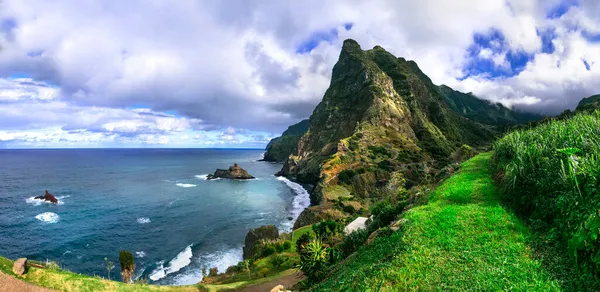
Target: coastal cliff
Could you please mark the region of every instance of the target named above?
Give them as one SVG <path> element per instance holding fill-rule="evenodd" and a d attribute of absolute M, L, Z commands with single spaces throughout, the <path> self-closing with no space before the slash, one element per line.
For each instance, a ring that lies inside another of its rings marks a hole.
<path fill-rule="evenodd" d="M 299 139 L 297 145 L 289 154 L 282 169 L 278 174 L 293 178 L 300 182 L 314 184 L 315 188 L 311 193 L 311 206 L 301 214 L 294 227 L 296 228 L 326 219 L 335 219 L 348 216 L 371 204 L 373 195 L 377 189 L 385 186 L 392 177 L 402 177 L 408 186 L 422 183 L 436 175 L 439 170 L 451 162 L 451 155 L 464 144 L 476 147 L 485 147 L 509 125 L 520 123 L 536 117 L 519 114 L 504 107 L 480 100 L 473 96 L 454 91 L 446 86 L 438 87 L 423 73 L 415 62 L 395 57 L 380 46 L 364 51 L 355 40 L 345 40 L 338 61 L 334 67 L 330 85 L 323 98 L 310 117 L 308 129 Z M 483 110 L 486 115 L 475 115 Z"/>

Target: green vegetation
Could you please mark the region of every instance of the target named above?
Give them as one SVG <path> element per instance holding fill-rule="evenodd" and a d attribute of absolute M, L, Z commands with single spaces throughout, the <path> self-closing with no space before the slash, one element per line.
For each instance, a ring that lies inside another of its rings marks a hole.
<path fill-rule="evenodd" d="M 422 290 L 476 290 L 491 291 L 506 290 L 529 291 L 556 291 L 561 289 L 560 282 L 553 279 L 534 255 L 528 244 L 534 237 L 517 217 L 503 208 L 488 171 L 491 153 L 481 154 L 462 164 L 460 171 L 440 185 L 431 195 L 428 204 L 415 207 L 404 214 L 405 223 L 398 231 L 386 236 L 378 236 L 371 245 L 361 247 L 358 252 L 336 266 L 323 282 L 313 287 L 313 291 L 393 291 L 409 289 Z M 356 241 L 363 241 L 366 236 L 359 234 Z"/>
<path fill-rule="evenodd" d="M 588 273 L 600 273 L 600 206 L 600 110 L 593 113 L 581 113 L 567 120 L 553 121 L 528 130 L 521 130 L 508 134 L 494 144 L 495 154 L 495 177 L 501 187 L 503 197 L 519 214 L 525 217 L 534 229 L 547 233 L 545 240 L 565 246 L 583 276 Z"/>
<path fill-rule="evenodd" d="M 308 130 L 309 124 L 309 120 L 304 120 L 289 127 L 286 131 L 282 133 L 282 136 L 272 139 L 265 148 L 266 152 L 264 158 L 265 161 L 269 161 L 284 162 L 292 153 L 296 152 L 299 140 L 302 136 Z"/>
<path fill-rule="evenodd" d="M 59 291 L 75 292 L 110 291 L 134 292 L 141 291 L 188 291 L 190 292 L 199 290 L 198 286 L 162 286 L 142 284 L 127 284 L 120 282 L 106 280 L 98 276 L 94 277 L 75 273 L 60 268 L 44 269 L 33 267 L 29 267 L 25 276 L 19 279 L 29 282 L 35 285 L 52 289 Z M 0 256 L 0 271 L 5 274 L 10 276 L 14 275 L 12 271 L 13 262 Z"/>
<path fill-rule="evenodd" d="M 541 116 L 534 114 L 517 112 L 505 107 L 500 103 L 492 103 L 486 100 L 478 98 L 470 93 L 463 93 L 455 90 L 445 85 L 441 85 L 439 88 L 448 106 L 455 112 L 471 120 L 484 124 L 496 127 L 500 130 L 505 130 L 511 127 L 519 124 L 523 124 L 541 119 Z"/>
<path fill-rule="evenodd" d="M 124 283 L 129 283 L 132 281 L 132 277 L 135 270 L 135 265 L 134 258 L 131 252 L 125 250 L 121 250 L 120 253 L 119 260 L 121 269 L 121 273 L 122 277 Z"/>

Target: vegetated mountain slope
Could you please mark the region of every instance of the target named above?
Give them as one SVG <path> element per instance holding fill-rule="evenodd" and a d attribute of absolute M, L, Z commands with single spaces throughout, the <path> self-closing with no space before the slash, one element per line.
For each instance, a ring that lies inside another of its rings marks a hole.
<path fill-rule="evenodd" d="M 595 95 L 585 98 L 584 98 L 579 102 L 577 108 L 576 106 L 576 111 L 587 111 L 591 110 L 600 109 L 600 94 L 596 95 Z"/>
<path fill-rule="evenodd" d="M 345 40 L 338 62 L 334 67 L 330 86 L 311 116 L 309 129 L 300 139 L 296 152 L 289 156 L 280 174 L 295 177 L 300 181 L 317 184 L 311 195 L 312 205 L 321 205 L 304 212 L 295 227 L 312 223 L 324 218 L 340 218 L 359 211 L 369 205 L 376 187 L 384 185 L 396 173 L 400 173 L 412 184 L 416 184 L 436 174 L 436 170 L 450 162 L 450 156 L 460 145 L 483 146 L 490 143 L 498 134 L 495 127 L 474 122 L 457 114 L 449 108 L 439 88 L 420 70 L 415 62 L 395 57 L 379 46 L 364 52 L 354 40 Z"/>
<path fill-rule="evenodd" d="M 273 138 L 268 144 L 265 149 L 264 161 L 280 162 L 284 162 L 292 152 L 293 154 L 297 149 L 299 139 L 305 134 L 308 129 L 309 125 L 309 120 L 307 119 L 291 126 L 279 137 Z"/>
<path fill-rule="evenodd" d="M 400 230 L 385 237 L 378 237 L 371 245 L 363 246 L 352 256 L 335 267 L 323 282 L 313 287 L 312 291 L 397 291 L 414 290 L 495 291 L 504 290 L 527 291 L 560 291 L 559 283 L 551 278 L 540 263 L 532 258 L 532 253 L 527 244 L 531 234 L 515 215 L 503 208 L 488 171 L 491 153 L 481 154 L 462 164 L 460 171 L 440 185 L 433 193 L 428 204 L 416 207 L 406 212 L 403 217 L 408 220 Z"/>
<path fill-rule="evenodd" d="M 446 102 L 453 111 L 471 120 L 484 124 L 496 126 L 500 130 L 505 130 L 513 126 L 539 120 L 543 117 L 537 114 L 514 111 L 504 106 L 500 103 L 493 103 L 489 101 L 478 98 L 470 93 L 464 93 L 453 89 L 445 85 L 441 85 L 439 88 L 444 97 Z"/>

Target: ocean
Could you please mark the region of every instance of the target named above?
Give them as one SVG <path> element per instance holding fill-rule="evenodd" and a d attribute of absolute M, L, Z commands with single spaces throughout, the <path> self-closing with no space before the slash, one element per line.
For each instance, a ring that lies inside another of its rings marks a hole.
<path fill-rule="evenodd" d="M 291 230 L 293 221 L 309 203 L 308 193 L 302 186 L 274 174 L 281 168 L 281 164 L 256 161 L 263 156 L 263 150 L 198 149 L 53 149 L 49 150 L 0 150 L 0 255 L 13 259 L 21 257 L 37 260 L 53 260 L 73 272 L 106 277 L 105 258 L 116 263 L 110 278 L 120 279 L 118 259 L 120 249 L 129 250 L 134 254 L 136 265 L 135 277 L 149 278 L 151 283 L 170 285 L 194 284 L 202 279 L 202 268 L 216 267 L 222 272 L 242 259 L 243 240 L 249 229 L 268 224 L 275 224 L 282 232 Z M 227 168 L 236 163 L 258 179 L 248 181 L 228 180 L 223 179 L 207 181 L 205 176 L 218 168 Z M 46 189 L 60 201 L 55 205 L 32 198 L 43 194 Z"/>

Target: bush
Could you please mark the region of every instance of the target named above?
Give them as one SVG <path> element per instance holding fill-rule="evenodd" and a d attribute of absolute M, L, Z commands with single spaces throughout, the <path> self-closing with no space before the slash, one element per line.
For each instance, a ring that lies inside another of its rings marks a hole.
<path fill-rule="evenodd" d="M 552 121 L 527 130 L 519 130 L 508 134 L 494 144 L 494 177 L 499 186 L 504 199 L 521 215 L 527 217 L 533 224 L 533 228 L 549 231 L 550 236 L 568 245 L 571 255 L 579 265 L 600 272 L 600 237 L 596 225 L 599 219 L 600 197 L 600 110 L 592 114 L 579 114 L 568 120 Z"/>
<path fill-rule="evenodd" d="M 120 252 L 119 259 L 121 269 L 121 273 L 123 280 L 123 282 L 128 283 L 130 283 L 132 279 L 133 272 L 135 271 L 135 267 L 134 258 L 131 252 L 125 250 L 121 250 Z"/>
<path fill-rule="evenodd" d="M 315 238 L 309 233 L 303 233 L 296 241 L 296 251 L 299 253 L 303 250 L 304 246 L 312 240 Z"/>
<path fill-rule="evenodd" d="M 344 237 L 341 243 L 337 246 L 341 253 L 342 258 L 346 258 L 353 253 L 359 249 L 365 243 L 368 238 L 369 234 L 366 229 L 360 229 L 355 231 Z"/>
<path fill-rule="evenodd" d="M 273 245 L 277 253 L 280 253 L 284 251 L 285 249 L 283 243 L 284 242 L 278 241 L 273 244 Z"/>
<path fill-rule="evenodd" d="M 316 237 L 322 240 L 329 240 L 331 239 L 342 231 L 343 227 L 342 225 L 337 223 L 336 221 L 330 220 L 325 220 L 318 223 L 312 225 L 312 229 L 315 233 Z"/>
<path fill-rule="evenodd" d="M 307 277 L 309 281 L 314 283 L 322 280 L 325 276 L 329 266 L 330 256 L 329 248 L 325 247 L 320 240 L 311 240 L 304 248 L 300 254 L 300 263 L 298 267 Z"/>
<path fill-rule="evenodd" d="M 275 253 L 276 251 L 275 247 L 274 247 L 271 245 L 267 245 L 263 247 L 261 251 L 261 256 L 263 257 L 267 257 Z"/>
<path fill-rule="evenodd" d="M 356 174 L 355 170 L 347 169 L 342 171 L 338 174 L 338 177 L 339 183 L 348 185 L 352 184 L 352 179 Z"/>
<path fill-rule="evenodd" d="M 269 258 L 269 262 L 272 266 L 276 268 L 280 267 L 283 263 L 285 263 L 287 259 L 284 257 L 280 255 L 274 255 Z"/>
<path fill-rule="evenodd" d="M 269 275 L 270 270 L 267 268 L 263 268 L 259 271 L 259 275 L 262 277 L 267 277 L 268 273 Z"/>
<path fill-rule="evenodd" d="M 214 268 L 211 268 L 210 267 L 209 272 L 208 276 L 213 277 L 217 276 L 218 274 L 218 268 L 216 267 L 212 267 Z"/>
<path fill-rule="evenodd" d="M 292 245 L 291 241 L 287 240 L 285 242 L 284 240 L 283 247 L 285 251 L 286 251 L 290 250 Z"/>

